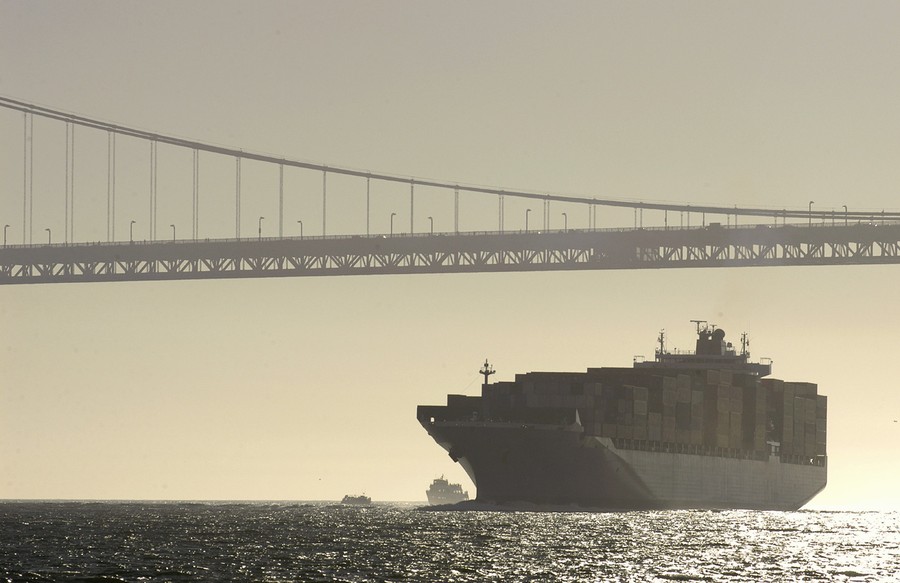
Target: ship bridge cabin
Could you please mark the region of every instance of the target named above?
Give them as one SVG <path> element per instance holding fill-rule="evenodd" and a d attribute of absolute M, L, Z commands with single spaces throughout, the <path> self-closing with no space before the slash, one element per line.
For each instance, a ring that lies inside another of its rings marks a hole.
<path fill-rule="evenodd" d="M 742 346 L 739 354 L 731 342 L 725 342 L 725 330 L 713 326 L 707 326 L 705 321 L 693 321 L 698 324 L 696 350 L 692 351 L 667 350 L 665 346 L 665 332 L 661 331 L 659 337 L 654 361 L 640 361 L 635 359 L 634 368 L 694 369 L 699 368 L 708 368 L 747 373 L 760 377 L 768 376 L 772 371 L 771 359 L 763 359 L 759 362 L 751 362 L 748 350 L 749 341 L 746 333 L 742 334 Z"/>

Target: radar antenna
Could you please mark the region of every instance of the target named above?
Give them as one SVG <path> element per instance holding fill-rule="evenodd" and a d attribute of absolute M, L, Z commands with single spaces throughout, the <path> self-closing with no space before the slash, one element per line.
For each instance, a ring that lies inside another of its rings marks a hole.
<path fill-rule="evenodd" d="M 484 385 L 487 385 L 489 376 L 495 374 L 495 371 L 492 365 L 490 365 L 487 359 L 486 359 L 484 364 L 482 368 L 479 372 L 484 376 Z"/>
<path fill-rule="evenodd" d="M 696 324 L 697 333 L 699 337 L 699 335 L 701 331 L 701 325 L 706 325 L 708 321 L 700 320 L 690 320 L 691 322 Z"/>

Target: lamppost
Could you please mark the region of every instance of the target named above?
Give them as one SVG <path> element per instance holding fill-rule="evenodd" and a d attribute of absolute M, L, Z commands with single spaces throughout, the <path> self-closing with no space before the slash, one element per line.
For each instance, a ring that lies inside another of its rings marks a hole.
<path fill-rule="evenodd" d="M 564 232 L 567 232 L 567 213 L 563 212 L 562 215 L 564 218 Z"/>
<path fill-rule="evenodd" d="M 394 216 L 397 214 L 394 212 L 392 212 L 390 216 L 390 235 L 392 238 L 393 234 L 393 222 Z"/>
<path fill-rule="evenodd" d="M 434 231 L 433 226 L 433 217 L 429 216 L 427 217 L 430 222 L 430 232 L 433 236 Z"/>
<path fill-rule="evenodd" d="M 7 229 L 11 226 L 7 224 L 5 226 L 4 224 L 3 239 L 3 246 L 5 247 L 7 244 Z"/>
<path fill-rule="evenodd" d="M 526 209 L 525 218 L 525 232 L 527 233 L 529 229 L 529 215 L 531 211 L 530 207 Z"/>
<path fill-rule="evenodd" d="M 176 229 L 174 224 L 170 224 L 171 229 L 172 227 L 173 237 L 173 243 L 176 239 Z"/>
<path fill-rule="evenodd" d="M 261 240 L 261 224 L 265 217 L 261 216 L 260 216 L 258 220 L 258 239 Z"/>
<path fill-rule="evenodd" d="M 811 226 L 811 208 L 814 203 L 814 201 L 809 201 L 809 210 L 808 214 L 809 226 Z"/>
<path fill-rule="evenodd" d="M 52 244 L 51 243 L 51 229 L 49 228 L 45 228 L 45 230 L 48 234 L 48 245 Z"/>
<path fill-rule="evenodd" d="M 843 206 L 845 213 L 845 226 L 849 225 L 848 224 L 848 209 L 847 205 L 843 205 Z"/>
<path fill-rule="evenodd" d="M 133 243 L 133 227 L 136 222 L 136 220 L 131 220 L 130 223 L 130 242 Z"/>
<path fill-rule="evenodd" d="M 300 237 L 302 240 L 303 236 L 303 222 L 302 220 L 298 220 L 297 222 L 300 226 Z"/>

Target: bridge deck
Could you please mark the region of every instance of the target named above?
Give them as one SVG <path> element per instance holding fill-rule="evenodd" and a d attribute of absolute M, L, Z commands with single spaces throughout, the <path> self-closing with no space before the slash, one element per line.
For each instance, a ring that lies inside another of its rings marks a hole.
<path fill-rule="evenodd" d="M 160 280 L 302 276 L 607 269 L 688 268 L 709 267 L 874 264 L 900 263 L 900 222 L 839 225 L 755 225 L 728 227 L 714 224 L 706 227 L 688 228 L 450 234 L 204 240 L 15 246 L 0 247 L 0 284 Z"/>

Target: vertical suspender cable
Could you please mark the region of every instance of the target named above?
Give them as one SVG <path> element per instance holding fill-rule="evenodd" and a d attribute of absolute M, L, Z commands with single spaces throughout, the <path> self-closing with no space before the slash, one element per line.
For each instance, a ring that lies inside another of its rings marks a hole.
<path fill-rule="evenodd" d="M 69 233 L 70 238 L 73 244 L 75 240 L 74 229 L 74 219 L 75 215 L 74 206 L 75 180 L 75 134 L 76 126 L 73 122 L 72 126 L 71 137 L 71 188 L 69 200 L 70 202 L 70 209 L 69 220 L 70 218 Z"/>
<path fill-rule="evenodd" d="M 153 223 L 152 235 L 151 240 L 156 240 L 158 235 L 158 170 L 158 142 L 154 140 L 153 145 Z"/>
<path fill-rule="evenodd" d="M 151 140 L 150 145 L 150 196 L 149 239 L 152 243 L 156 238 L 156 194 L 157 190 L 156 185 L 157 174 L 156 170 L 157 166 L 157 144 L 156 140 Z"/>
<path fill-rule="evenodd" d="M 28 139 L 28 134 L 27 130 L 28 126 L 28 116 L 27 112 L 23 112 L 23 231 L 23 245 L 27 243 L 26 235 L 27 231 L 28 187 L 28 183 L 27 179 L 28 173 L 28 158 L 27 151 Z"/>
<path fill-rule="evenodd" d="M 198 149 L 194 148 L 193 153 L 193 195 L 192 224 L 192 238 L 196 240 L 198 236 L 199 219 L 198 215 L 199 207 L 199 153 Z"/>
<path fill-rule="evenodd" d="M 111 206 L 111 225 L 112 241 L 115 241 L 116 236 L 115 232 L 116 222 L 116 133 L 112 132 L 111 182 L 112 187 Z"/>
<path fill-rule="evenodd" d="M 25 111 L 24 118 L 23 155 L 23 232 L 23 244 L 31 244 L 33 239 L 33 131 L 33 115 Z"/>
<path fill-rule="evenodd" d="M 283 219 L 284 197 L 284 165 L 279 163 L 279 217 L 278 234 L 279 238 L 283 238 Z"/>
<path fill-rule="evenodd" d="M 69 237 L 69 205 L 70 183 L 70 145 L 71 123 L 67 121 L 65 123 L 66 134 L 65 139 L 66 143 L 65 150 L 65 205 L 63 243 L 68 243 Z"/>
<path fill-rule="evenodd" d="M 326 191 L 327 170 L 323 170 L 322 190 L 323 210 L 322 222 L 323 226 L 322 235 L 324 238 L 326 235 L 326 216 L 327 202 L 326 197 L 327 189 Z"/>
<path fill-rule="evenodd" d="M 63 242 L 67 243 L 74 240 L 74 221 L 73 217 L 74 213 L 74 141 L 75 125 L 71 122 L 66 122 L 66 178 L 65 201 L 65 221 Z"/>
<path fill-rule="evenodd" d="M 241 207 L 241 158 L 239 155 L 236 159 L 236 186 L 235 190 L 236 206 L 236 238 L 240 239 Z"/>
<path fill-rule="evenodd" d="M 548 212 L 548 202 L 546 198 L 542 202 L 542 211 L 543 215 L 542 226 L 542 230 L 547 231 L 548 217 L 547 218 Z"/>
<path fill-rule="evenodd" d="M 117 134 L 114 132 L 112 136 L 112 233 L 113 241 L 116 241 L 116 197 L 117 175 L 117 149 L 116 144 L 117 138 Z"/>
<path fill-rule="evenodd" d="M 454 229 L 456 234 L 460 233 L 459 232 L 459 189 L 457 185 L 454 189 Z"/>
<path fill-rule="evenodd" d="M 550 199 L 545 197 L 544 202 L 544 230 L 549 232 L 550 228 Z"/>
<path fill-rule="evenodd" d="M 33 243 L 33 156 L 34 134 L 34 120 L 33 113 L 30 117 L 29 128 L 29 166 L 28 170 L 29 174 L 29 243 Z"/>
<path fill-rule="evenodd" d="M 108 144 L 107 159 L 108 164 L 107 173 L 107 242 L 111 242 L 111 210 L 112 182 L 111 178 L 112 174 L 111 170 L 112 148 L 112 132 L 107 131 Z"/>

